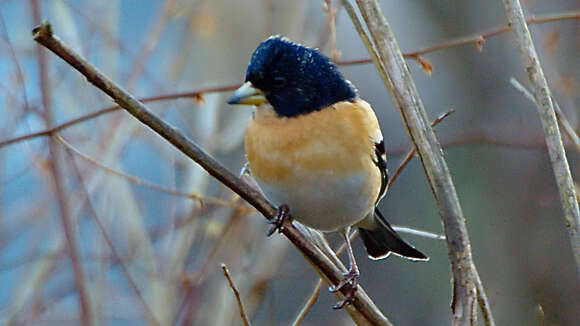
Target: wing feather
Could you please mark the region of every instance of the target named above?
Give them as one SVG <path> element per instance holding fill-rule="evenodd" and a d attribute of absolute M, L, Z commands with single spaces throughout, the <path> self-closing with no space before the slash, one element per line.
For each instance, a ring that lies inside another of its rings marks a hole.
<path fill-rule="evenodd" d="M 381 177 L 381 184 L 378 197 L 376 201 L 376 205 L 384 195 L 386 190 L 386 187 L 388 183 L 388 173 L 386 159 L 386 150 L 384 140 L 381 139 L 378 143 L 375 141 L 375 156 L 373 161 L 380 171 Z"/>

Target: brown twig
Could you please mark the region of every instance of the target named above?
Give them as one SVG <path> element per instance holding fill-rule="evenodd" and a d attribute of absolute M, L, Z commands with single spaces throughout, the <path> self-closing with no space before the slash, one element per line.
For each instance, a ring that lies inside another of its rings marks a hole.
<path fill-rule="evenodd" d="M 317 300 L 320 292 L 322 288 L 323 280 L 324 279 L 320 278 L 311 293 L 309 297 L 303 306 L 295 319 L 292 324 L 292 326 L 296 326 L 300 325 Z M 346 249 L 346 243 L 342 243 L 338 249 L 332 251 L 336 252 L 336 256 L 340 256 Z M 349 240 L 352 241 L 357 237 L 359 233 L 358 230 L 354 230 L 349 236 Z"/>
<path fill-rule="evenodd" d="M 560 196 L 560 200 L 563 208 L 566 228 L 576 265 L 578 277 L 580 277 L 580 212 L 573 180 L 558 125 L 556 114 L 552 100 L 551 93 L 532 39 L 525 20 L 522 8 L 518 0 L 503 0 L 510 27 L 516 38 L 517 46 L 530 82 L 544 132 L 550 158 Z"/>
<path fill-rule="evenodd" d="M 145 43 L 135 56 L 127 81 L 128 88 L 133 89 L 135 84 L 141 75 L 152 52 L 156 47 L 161 36 L 164 28 L 175 5 L 176 0 L 166 0 L 163 6 L 163 10 L 161 10 L 156 22 L 151 31 L 147 32 L 148 38 Z"/>
<path fill-rule="evenodd" d="M 161 326 L 157 320 L 153 312 L 144 298 L 139 288 L 130 273 L 128 268 L 118 252 L 112 241 L 106 231 L 91 203 L 85 184 L 84 180 L 77 166 L 73 162 L 73 171 L 80 184 L 82 196 L 87 208 L 103 239 L 111 251 L 113 258 L 119 265 L 123 274 L 124 274 L 128 281 L 130 286 L 135 294 L 145 313 L 149 322 L 153 325 Z M 68 143 L 58 134 L 56 138 L 65 148 L 71 157 L 75 151 L 72 147 L 67 147 Z"/>
<path fill-rule="evenodd" d="M 223 184 L 235 192 L 253 206 L 268 219 L 274 219 L 276 210 L 259 192 L 251 188 L 209 155 L 194 143 L 185 137 L 174 128 L 153 114 L 141 103 L 114 83 L 53 35 L 50 24 L 45 23 L 33 30 L 34 40 L 46 47 L 64 60 L 86 77 L 89 82 L 111 97 L 114 101 L 173 145 L 183 153 L 195 161 L 211 175 Z M 320 248 L 316 246 L 295 227 L 291 225 L 284 228 L 282 232 L 306 258 L 315 268 L 318 273 L 330 284 L 336 284 L 343 278 L 342 271 Z M 387 319 L 366 294 L 360 285 L 353 304 L 347 307 L 347 311 L 359 324 L 390 325 Z M 338 296 L 343 296 L 350 288 L 346 287 Z M 354 316 L 363 316 L 365 321 L 360 320 L 361 317 Z"/>
<path fill-rule="evenodd" d="M 405 54 L 405 57 L 417 57 L 422 54 L 441 50 L 471 43 L 478 44 L 481 40 L 495 36 L 507 31 L 508 27 L 500 26 L 475 36 L 467 36 L 443 42 L 434 46 L 412 51 Z M 48 136 L 52 133 L 65 129 L 74 125 L 120 109 L 120 106 L 112 106 L 77 118 L 49 129 L 17 137 L 0 142 L 0 148 L 15 143 L 30 139 L 44 136 Z M 142 103 L 169 100 L 181 98 L 198 98 L 206 93 L 233 91 L 241 85 L 236 84 L 234 85 L 226 85 L 195 90 L 187 92 L 170 94 L 139 99 Z M 575 11 L 556 14 L 550 14 L 542 15 L 528 19 L 528 24 L 534 24 L 557 21 L 575 19 L 580 19 L 580 12 Z M 340 65 L 352 65 L 370 63 L 373 61 L 369 58 L 363 59 L 356 59 L 336 61 Z M 117 39 L 116 43 L 120 43 Z"/>
<path fill-rule="evenodd" d="M 489 38 L 505 33 L 509 31 L 509 26 L 502 25 L 489 29 L 488 31 L 467 36 L 460 37 L 445 41 L 435 45 L 404 53 L 404 57 L 415 59 L 424 54 L 434 52 L 459 46 L 473 44 L 477 46 L 478 51 L 481 51 L 484 42 Z M 576 10 L 559 13 L 540 15 L 531 17 L 526 21 L 528 25 L 530 25 L 558 21 L 576 19 L 580 19 L 580 11 Z M 341 60 L 336 63 L 342 65 L 354 65 L 372 63 L 371 58 L 364 58 L 362 59 Z"/>
<path fill-rule="evenodd" d="M 0 11 L 0 25 L 3 31 L 2 34 L 2 38 L 4 38 L 8 46 L 7 45 L 10 55 L 11 59 L 14 63 L 16 69 L 16 73 L 17 81 L 22 93 L 22 99 L 24 106 L 24 110 L 26 113 L 30 111 L 30 107 L 29 105 L 28 98 L 25 85 L 24 76 L 21 66 L 19 63 L 17 56 L 9 36 L 6 24 L 1 11 Z"/>
<path fill-rule="evenodd" d="M 235 205 L 234 203 L 215 197 L 209 197 L 203 196 L 193 193 L 186 193 L 164 187 L 118 171 L 103 165 L 82 152 L 73 146 L 61 136 L 58 136 L 57 139 L 70 153 L 75 155 L 83 160 L 96 167 L 103 170 L 108 173 L 116 176 L 136 185 L 145 187 L 175 196 L 196 200 L 200 202 L 200 204 L 212 204 L 231 207 L 240 210 L 244 210 L 246 206 Z"/>
<path fill-rule="evenodd" d="M 476 310 L 476 270 L 473 262 L 468 234 L 462 209 L 446 162 L 434 131 L 428 124 L 426 112 L 400 49 L 392 31 L 376 0 L 357 0 L 358 7 L 373 39 L 380 62 L 374 62 L 380 72 L 383 68 L 388 74 L 381 79 L 387 81 L 385 85 L 402 116 L 404 125 L 420 156 L 425 172 L 438 205 L 445 231 L 448 248 L 448 255 L 451 265 L 453 277 L 453 293 L 452 308 L 454 325 L 471 325 L 475 323 L 477 317 Z M 375 49 L 371 47 L 366 48 L 373 57 Z"/>
<path fill-rule="evenodd" d="M 116 111 L 121 110 L 120 106 L 116 105 L 102 109 L 74 119 L 64 123 L 45 130 L 21 136 L 3 141 L 0 142 L 0 148 L 8 145 L 43 136 L 49 136 L 54 133 L 70 127 L 77 124 L 97 117 L 109 113 Z M 207 93 L 231 91 L 237 89 L 241 84 L 230 84 L 228 85 L 223 85 L 215 87 L 208 87 L 186 92 L 175 93 L 157 96 L 143 98 L 138 100 L 144 103 L 177 99 L 184 98 L 192 98 L 197 99 Z"/>
<path fill-rule="evenodd" d="M 407 165 L 416 153 L 416 148 L 412 148 L 406 155 L 398 167 L 395 171 L 389 178 L 388 185 L 387 183 L 386 191 L 388 191 L 393 183 L 398 177 L 402 171 Z M 455 112 L 455 109 L 450 109 L 439 116 L 431 123 L 431 127 L 433 127 L 440 123 L 440 122 L 451 114 Z"/>
<path fill-rule="evenodd" d="M 75 284 L 78 295 L 80 310 L 80 321 L 83 326 L 88 326 L 93 325 L 93 319 L 91 306 L 88 292 L 86 286 L 86 280 L 79 256 L 79 252 L 73 227 L 72 219 L 70 215 L 68 198 L 65 194 L 64 167 L 60 165 L 59 158 L 61 153 L 54 135 L 49 138 L 49 166 L 60 213 L 61 225 L 72 266 Z M 39 66 L 39 78 L 44 118 L 46 125 L 53 126 L 53 113 L 50 83 L 46 61 L 46 52 L 40 45 L 36 45 L 36 54 Z M 40 22 L 40 5 L 38 0 L 31 0 L 32 15 L 35 22 Z"/>
<path fill-rule="evenodd" d="M 251 326 L 251 324 L 246 313 L 238 290 L 232 280 L 228 270 L 225 264 L 221 263 L 221 268 L 230 288 L 231 288 L 234 294 L 238 307 L 241 319 L 242 319 L 244 326 Z"/>

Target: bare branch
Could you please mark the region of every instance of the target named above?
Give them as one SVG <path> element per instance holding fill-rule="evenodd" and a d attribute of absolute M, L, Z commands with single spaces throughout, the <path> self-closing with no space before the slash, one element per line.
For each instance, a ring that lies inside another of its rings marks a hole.
<path fill-rule="evenodd" d="M 564 129 L 564 131 L 568 137 L 571 142 L 575 145 L 578 152 L 580 152 L 580 138 L 570 123 L 561 110 L 557 102 L 552 98 L 558 120 Z M 522 93 L 525 97 L 537 106 L 538 104 L 535 99 L 533 94 L 515 78 L 511 78 L 510 82 L 512 86 Z"/>
<path fill-rule="evenodd" d="M 73 221 L 71 217 L 68 198 L 65 193 L 65 179 L 64 168 L 59 159 L 62 155 L 54 134 L 49 140 L 49 167 L 60 213 L 60 218 L 62 230 L 65 240 L 72 266 L 75 286 L 78 293 L 78 298 L 80 309 L 80 323 L 84 326 L 89 326 L 94 324 L 94 320 L 88 291 L 86 287 L 86 277 L 80 260 Z M 36 45 L 36 52 L 39 68 L 39 79 L 44 117 L 43 117 L 47 126 L 52 126 L 54 122 L 51 94 L 51 87 L 49 77 L 45 50 L 40 45 Z M 40 22 L 40 5 L 38 0 L 31 0 L 32 17 L 35 22 Z"/>
<path fill-rule="evenodd" d="M 228 270 L 225 264 L 221 263 L 221 268 L 230 288 L 231 288 L 234 294 L 239 310 L 240 315 L 243 322 L 244 326 L 251 326 L 251 324 L 245 312 L 242 301 L 241 300 L 239 292 L 235 286 L 235 285 L 232 280 Z"/>
<path fill-rule="evenodd" d="M 405 126 L 421 158 L 422 163 L 439 208 L 439 212 L 443 221 L 448 247 L 448 253 L 453 275 L 453 295 L 452 308 L 454 325 L 471 325 L 475 323 L 477 315 L 475 307 L 476 293 L 476 272 L 472 257 L 469 239 L 461 206 L 446 162 L 442 154 L 442 150 L 434 133 L 427 121 L 426 113 L 401 51 L 396 41 L 393 33 L 376 0 L 356 0 L 357 4 L 374 42 L 378 56 L 381 60 L 373 60 L 381 74 L 386 71 L 386 75 L 382 79 L 396 106 L 400 111 Z M 377 58 L 374 47 L 366 46 L 372 58 Z M 359 24 L 357 18 L 352 20 L 355 25 Z M 361 33 L 361 38 L 367 37 Z M 355 15 L 353 11 L 351 18 Z M 347 4 L 347 0 L 342 1 Z"/>
<path fill-rule="evenodd" d="M 0 148 L 8 145 L 43 136 L 49 136 L 54 133 L 70 127 L 79 123 L 90 120 L 99 116 L 116 111 L 121 110 L 120 106 L 117 105 L 105 108 L 99 110 L 79 117 L 69 121 L 45 130 L 25 135 L 2 141 L 0 141 Z M 189 98 L 200 99 L 204 94 L 209 93 L 231 91 L 237 89 L 241 84 L 230 84 L 228 85 L 222 85 L 215 87 L 208 87 L 186 92 L 174 93 L 138 99 L 143 103 L 171 100 L 183 98 Z"/>
<path fill-rule="evenodd" d="M 580 277 L 580 212 L 573 180 L 559 129 L 556 115 L 549 88 L 524 17 L 522 8 L 518 0 L 503 0 L 510 26 L 516 38 L 517 46 L 530 82 L 544 132 L 550 158 L 560 196 L 560 200 L 563 208 L 566 228 L 576 264 L 578 277 Z"/>
<path fill-rule="evenodd" d="M 82 152 L 73 146 L 62 137 L 57 135 L 57 139 L 70 153 L 75 155 L 92 165 L 98 167 L 106 172 L 121 178 L 136 185 L 145 187 L 169 194 L 175 196 L 196 200 L 200 202 L 200 204 L 212 204 L 231 207 L 240 210 L 244 210 L 246 206 L 235 205 L 233 202 L 228 201 L 215 197 L 208 197 L 199 195 L 195 193 L 186 193 L 164 187 L 118 171 L 103 165 Z"/>
<path fill-rule="evenodd" d="M 480 46 L 485 39 L 491 37 L 501 34 L 508 31 L 508 27 L 503 26 L 499 26 L 482 33 L 477 33 L 473 36 L 466 36 L 446 41 L 436 45 L 413 51 L 404 54 L 405 57 L 418 60 L 419 55 L 468 44 L 475 44 Z M 77 118 L 72 120 L 45 130 L 25 135 L 2 141 L 0 141 L 0 148 L 15 143 L 39 137 L 48 136 L 53 133 L 67 128 L 74 125 L 120 109 L 120 106 L 112 106 Z M 215 87 L 204 88 L 180 93 L 175 93 L 139 99 L 142 103 L 176 99 L 181 98 L 194 98 L 198 99 L 207 93 L 233 91 L 241 85 L 235 84 L 233 85 L 222 85 Z M 561 13 L 541 15 L 528 19 L 527 24 L 535 24 L 549 22 L 576 19 L 580 19 L 580 11 L 571 11 Z M 369 58 L 363 59 L 352 59 L 335 61 L 340 65 L 353 65 L 364 64 L 374 62 Z M 357 28 L 363 28 L 359 25 Z M 122 42 L 118 45 L 122 46 Z"/>
<path fill-rule="evenodd" d="M 475 282 L 477 290 L 477 297 L 478 303 L 482 312 L 482 316 L 484 320 L 485 326 L 495 326 L 495 323 L 491 309 L 490 303 L 488 299 L 480 277 L 478 271 L 474 269 L 475 277 Z"/>
<path fill-rule="evenodd" d="M 501 25 L 490 29 L 486 32 L 471 34 L 473 35 L 463 36 L 442 42 L 433 46 L 426 47 L 422 49 L 410 51 L 403 54 L 405 58 L 417 59 L 421 55 L 460 46 L 472 44 L 476 45 L 478 51 L 481 51 L 484 43 L 486 39 L 505 33 L 509 31 L 509 26 Z M 565 12 L 533 16 L 526 21 L 528 25 L 544 23 L 558 21 L 580 19 L 580 11 L 576 10 Z M 360 64 L 371 63 L 373 59 L 367 58 L 362 59 L 354 59 L 337 61 L 337 64 L 342 65 L 356 65 Z"/>
<path fill-rule="evenodd" d="M 322 290 L 323 281 L 322 279 L 318 279 L 317 283 L 311 293 L 311 294 L 306 302 L 291 325 L 294 326 L 299 326 L 302 322 L 306 316 L 308 312 L 309 312 L 316 302 L 320 293 L 321 288 Z"/>
<path fill-rule="evenodd" d="M 127 266 L 111 240 L 92 205 L 85 184 L 84 180 L 76 165 L 73 162 L 73 170 L 81 186 L 81 193 L 88 208 L 90 215 L 93 219 L 103 239 L 111 251 L 113 258 L 119 265 L 122 271 L 129 283 L 144 311 L 151 325 L 160 326 L 160 325 L 150 307 L 144 298 L 139 288 L 131 275 Z M 71 157 L 75 150 L 71 147 L 67 147 L 68 144 L 59 134 L 54 137 L 64 146 Z"/>
<path fill-rule="evenodd" d="M 395 171 L 389 178 L 386 189 L 389 190 L 392 184 L 398 177 L 402 171 L 407 165 L 416 153 L 416 149 L 414 148 L 407 153 L 405 157 L 402 161 L 399 166 Z M 455 110 L 451 109 L 443 113 L 438 117 L 431 123 L 431 127 L 433 127 L 440 123 L 440 122 L 451 114 L 455 112 Z"/>

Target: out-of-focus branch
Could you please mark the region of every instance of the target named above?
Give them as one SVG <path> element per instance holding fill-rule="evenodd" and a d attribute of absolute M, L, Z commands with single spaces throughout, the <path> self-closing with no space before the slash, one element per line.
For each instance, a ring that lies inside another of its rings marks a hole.
<path fill-rule="evenodd" d="M 70 127 L 79 123 L 84 122 L 102 115 L 117 111 L 122 108 L 118 105 L 114 105 L 82 116 L 56 126 L 49 128 L 45 130 L 17 137 L 0 142 L 0 148 L 12 144 L 31 139 L 44 136 L 49 136 L 54 133 Z M 231 91 L 239 88 L 240 84 L 231 84 L 227 85 L 222 85 L 215 87 L 208 87 L 186 92 L 175 93 L 157 96 L 143 98 L 138 100 L 144 103 L 162 101 L 186 98 L 193 98 L 197 100 L 202 99 L 204 94 L 209 93 Z"/>
<path fill-rule="evenodd" d="M 323 284 L 323 280 L 319 279 L 316 284 L 307 300 L 294 320 L 291 325 L 294 326 L 298 326 L 301 324 L 308 313 L 312 308 L 316 302 L 319 296 Z"/>
<path fill-rule="evenodd" d="M 509 26 L 502 25 L 492 28 L 485 32 L 472 34 L 468 36 L 464 36 L 441 42 L 441 43 L 421 49 L 403 53 L 404 57 L 416 59 L 421 55 L 464 45 L 472 44 L 476 45 L 478 51 L 481 51 L 486 39 L 505 33 L 509 31 Z M 558 13 L 533 16 L 529 18 L 526 22 L 528 25 L 567 20 L 580 19 L 580 11 L 577 10 Z M 342 65 L 352 65 L 363 64 L 372 62 L 371 58 L 365 58 L 363 59 L 355 59 L 338 61 L 337 64 Z"/>
<path fill-rule="evenodd" d="M 94 325 L 94 318 L 89 294 L 86 285 L 86 278 L 79 254 L 79 250 L 77 244 L 73 221 L 71 217 L 69 201 L 65 191 L 65 168 L 60 159 L 62 155 L 61 149 L 58 145 L 56 139 L 56 135 L 52 135 L 49 139 L 49 168 L 59 209 L 61 226 L 66 245 L 71 262 L 74 278 L 74 282 L 78 295 L 80 322 L 81 325 L 86 326 Z M 52 126 L 54 122 L 54 115 L 51 96 L 51 87 L 49 77 L 45 50 L 40 45 L 36 45 L 36 53 L 39 69 L 39 79 L 44 119 L 47 126 Z M 33 21 L 40 23 L 40 4 L 38 0 L 31 0 L 31 8 Z"/>
<path fill-rule="evenodd" d="M 446 41 L 436 45 L 413 51 L 404 54 L 405 57 L 418 59 L 419 55 L 463 45 L 470 44 L 482 45 L 486 38 L 492 37 L 508 31 L 508 27 L 503 26 L 499 26 L 488 31 L 474 36 L 466 36 Z M 72 120 L 45 130 L 25 135 L 2 141 L 0 141 L 0 148 L 11 144 L 38 137 L 46 136 L 74 125 L 120 109 L 120 106 L 112 106 L 77 118 Z M 223 85 L 195 90 L 181 93 L 176 93 L 139 99 L 142 103 L 176 99 L 181 98 L 193 98 L 200 99 L 204 94 L 208 93 L 232 91 L 238 88 L 240 84 Z M 571 11 L 562 13 L 541 15 L 528 19 L 528 24 L 534 24 L 565 20 L 580 19 L 580 11 Z M 340 65 L 352 65 L 363 64 L 373 62 L 369 57 L 362 59 L 355 59 L 336 61 Z"/>
<path fill-rule="evenodd" d="M 145 68 L 148 60 L 152 52 L 157 46 L 165 26 L 175 5 L 176 1 L 174 0 L 166 0 L 163 6 L 163 10 L 161 10 L 154 25 L 153 24 L 152 30 L 147 33 L 149 39 L 147 39 L 138 53 L 135 57 L 127 81 L 128 88 L 132 90 Z"/>
<path fill-rule="evenodd" d="M 376 0 L 356 0 L 357 4 L 375 45 L 380 62 L 374 62 L 380 72 L 383 68 L 387 75 L 382 79 L 387 81 L 385 85 L 391 96 L 395 105 L 400 111 L 406 129 L 419 155 L 439 208 L 439 212 L 443 221 L 448 247 L 448 253 L 453 275 L 453 295 L 452 308 L 454 325 L 473 325 L 476 321 L 476 270 L 473 262 L 468 234 L 462 209 L 446 162 L 442 154 L 442 150 L 433 130 L 429 125 L 424 107 L 407 66 L 405 60 L 392 31 Z M 366 47 L 372 57 L 375 49 L 371 47 Z"/>
<path fill-rule="evenodd" d="M 570 170 L 558 125 L 550 90 L 545 77 L 532 39 L 525 20 L 522 8 L 518 0 L 503 0 L 510 27 L 516 38 L 517 46 L 530 82 L 544 132 L 550 158 L 560 196 L 560 200 L 563 207 L 566 228 L 576 264 L 578 277 L 580 277 L 580 212 L 573 180 Z"/>
<path fill-rule="evenodd" d="M 195 161 L 211 175 L 223 184 L 234 191 L 254 207 L 268 219 L 274 218 L 277 210 L 257 191 L 251 188 L 195 144 L 180 133 L 176 129 L 154 115 L 141 103 L 114 83 L 53 35 L 50 24 L 45 23 L 33 30 L 34 40 L 46 47 L 56 54 L 86 77 L 89 82 L 111 97 L 114 101 L 173 145 L 183 153 Z M 314 245 L 304 234 L 295 227 L 291 225 L 284 228 L 282 232 L 295 246 L 315 268 L 328 284 L 337 284 L 343 277 L 343 272 L 319 247 Z M 358 325 L 392 325 L 375 305 L 360 285 L 353 304 L 347 307 L 347 311 Z M 344 294 L 342 292 L 337 295 L 342 298 Z M 345 287 L 344 291 L 349 291 L 351 288 Z"/>
<path fill-rule="evenodd" d="M 560 123 L 569 139 L 575 146 L 577 151 L 580 153 L 580 138 L 574 129 L 569 121 L 565 116 L 561 110 L 557 102 L 553 99 L 552 99 L 559 124 Z M 509 82 L 529 100 L 537 106 L 538 104 L 535 99 L 533 94 L 515 78 L 511 78 Z"/>
<path fill-rule="evenodd" d="M 546 143 L 548 147 L 556 179 L 560 193 L 560 199 L 563 206 L 569 238 L 575 258 L 578 276 L 580 276 L 580 244 L 576 241 L 580 241 L 578 215 L 574 216 L 578 211 L 578 206 L 574 212 L 573 204 L 567 197 L 573 195 L 577 197 L 576 189 L 570 172 L 562 142 L 561 135 L 559 135 L 559 144 L 553 140 L 551 136 L 546 130 L 547 127 L 553 128 L 555 126 L 545 126 L 545 124 L 552 123 L 550 115 L 554 112 L 554 118 L 558 120 L 563 127 L 565 132 L 580 153 L 580 139 L 560 109 L 556 102 L 551 99 L 551 96 L 548 88 L 544 89 L 550 98 L 553 112 L 546 112 L 548 108 L 538 101 L 542 99 L 543 94 L 533 93 L 531 92 L 514 78 L 511 78 L 509 82 L 529 100 L 536 105 L 540 115 L 546 136 Z M 572 189 L 570 191 L 567 180 L 559 180 L 559 178 L 563 178 L 562 173 L 569 174 Z M 556 157 L 552 157 L 552 151 L 558 151 L 560 146 L 562 151 Z M 533 70 L 527 67 L 528 74 L 532 74 Z M 550 133 L 556 132 L 560 134 L 556 124 L 556 130 Z M 536 60 L 539 70 L 541 73 L 541 67 Z M 538 84 L 533 86 L 537 90 Z M 575 201 L 577 206 L 577 199 Z"/>
<path fill-rule="evenodd" d="M 222 199 L 216 197 L 202 196 L 195 193 L 186 193 L 164 187 L 121 172 L 117 171 L 98 162 L 82 152 L 73 146 L 61 136 L 58 136 L 57 139 L 70 153 L 75 155 L 92 165 L 101 169 L 108 173 L 116 176 L 136 185 L 145 187 L 169 194 L 175 196 L 191 199 L 199 201 L 201 205 L 208 204 L 213 204 L 223 206 L 229 206 L 237 210 L 246 211 L 247 206 L 236 205 L 235 203 Z"/>
<path fill-rule="evenodd" d="M 416 148 L 412 148 L 406 155 L 402 161 L 399 166 L 395 171 L 389 178 L 386 189 L 387 192 L 389 190 L 392 184 L 398 177 L 402 171 L 407 165 L 416 153 Z M 443 113 L 438 117 L 431 123 L 431 127 L 433 127 L 440 123 L 440 122 L 451 114 L 455 112 L 455 110 L 451 109 Z"/>
<path fill-rule="evenodd" d="M 91 203 L 84 179 L 75 163 L 73 163 L 73 172 L 79 182 L 81 190 L 81 194 L 85 203 L 86 203 L 87 209 L 96 225 L 104 241 L 111 251 L 113 259 L 118 263 L 130 286 L 134 292 L 138 302 L 140 303 L 151 325 L 160 326 L 160 325 L 150 307 L 144 298 L 139 288 L 130 273 L 128 268 L 105 229 Z M 71 157 L 75 150 L 72 146 L 68 147 L 69 144 L 59 135 L 54 136 L 65 148 Z"/>

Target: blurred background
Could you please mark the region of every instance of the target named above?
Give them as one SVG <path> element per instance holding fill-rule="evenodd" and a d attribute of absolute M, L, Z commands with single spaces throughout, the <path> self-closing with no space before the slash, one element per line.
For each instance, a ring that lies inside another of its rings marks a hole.
<path fill-rule="evenodd" d="M 265 237 L 265 220 L 200 168 L 125 112 L 118 111 L 97 116 L 59 131 L 60 138 L 35 137 L 0 147 L 0 323 L 6 325 L 81 325 L 81 305 L 97 325 L 151 324 L 151 315 L 162 325 L 241 325 L 234 297 L 219 266 L 226 263 L 254 325 L 290 325 L 317 283 L 317 274 L 282 236 Z M 367 58 L 367 54 L 351 22 L 337 1 L 209 0 L 0 0 L 0 142 L 41 131 L 114 105 L 111 101 L 63 62 L 34 43 L 30 32 L 40 19 L 49 19 L 57 35 L 138 98 L 232 86 L 242 82 L 250 55 L 260 41 L 272 34 L 282 34 L 343 61 Z M 508 83 L 511 77 L 527 81 L 512 35 L 505 33 L 485 40 L 480 50 L 475 44 L 445 48 L 419 57 L 433 66 L 431 75 L 414 59 L 407 60 L 431 119 L 452 107 L 456 112 L 436 127 L 466 215 L 475 260 L 498 325 L 580 325 L 580 288 L 536 108 Z M 359 239 L 354 242 L 365 289 L 395 325 L 450 325 L 450 272 L 445 241 L 403 235 L 432 258 L 428 263 L 412 263 L 396 257 L 374 262 L 367 260 Z M 459 37 L 481 34 L 506 23 L 502 1 L 387 1 L 380 2 L 403 50 L 409 52 Z M 251 110 L 225 104 L 230 92 L 206 92 L 196 97 L 148 103 L 148 107 L 197 142 L 234 172 L 245 163 L 242 138 Z M 534 25 L 530 28 L 555 98 L 573 126 L 578 127 L 580 60 L 580 26 L 577 18 Z M 380 207 L 392 223 L 441 234 L 442 229 L 437 207 L 419 161 L 415 158 L 390 190 Z M 357 86 L 361 96 L 375 107 L 387 144 L 391 172 L 411 146 L 400 118 L 372 64 L 342 65 L 341 72 Z M 317 301 L 301 325 L 352 325 L 347 313 L 330 309 L 336 299 L 323 288 Z M 527 16 L 579 11 L 578 0 L 534 1 L 523 1 Z M 578 171 L 578 152 L 573 146 L 566 147 L 574 176 Z M 328 238 L 335 247 L 341 243 L 335 234 Z"/>

